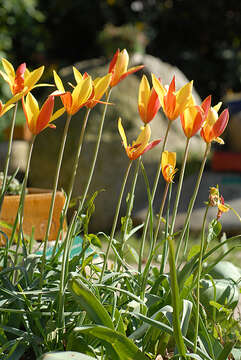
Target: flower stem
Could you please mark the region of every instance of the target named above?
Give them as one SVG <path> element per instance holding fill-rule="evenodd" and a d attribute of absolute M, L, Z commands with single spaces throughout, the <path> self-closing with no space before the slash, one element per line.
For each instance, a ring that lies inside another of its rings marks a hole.
<path fill-rule="evenodd" d="M 31 141 L 30 144 L 29 151 L 25 173 L 24 180 L 23 180 L 18 209 L 16 217 L 16 220 L 18 217 L 19 221 L 19 225 L 18 238 L 17 245 L 15 253 L 15 267 L 17 264 L 19 251 L 19 248 L 23 231 L 24 208 L 24 203 L 26 192 L 27 183 L 29 172 L 32 153 L 32 152 L 36 136 L 37 135 L 33 136 Z M 14 238 L 15 233 L 16 229 L 16 225 L 13 230 L 13 234 L 11 235 L 11 239 Z"/>
<path fill-rule="evenodd" d="M 54 181 L 54 183 L 51 201 L 49 213 L 47 226 L 44 241 L 44 245 L 42 258 L 41 267 L 41 276 L 40 287 L 42 290 L 44 280 L 43 277 L 44 270 L 46 259 L 47 242 L 49 234 L 52 221 L 53 215 L 54 206 L 58 183 L 61 165 L 62 163 L 63 156 L 66 140 L 69 126 L 71 118 L 71 114 L 68 114 L 67 119 L 65 125 L 60 148 L 59 153 Z"/>
<path fill-rule="evenodd" d="M 180 249 L 182 245 L 183 240 L 190 220 L 191 215 L 194 205 L 196 199 L 200 184 L 204 169 L 207 158 L 210 150 L 211 144 L 212 143 L 207 143 L 204 155 L 196 183 L 192 197 L 189 203 L 189 204 L 185 221 L 179 242 L 177 247 L 176 256 L 176 261 L 177 261 L 179 254 Z"/>
<path fill-rule="evenodd" d="M 208 204 L 205 211 L 202 228 L 201 238 L 200 253 L 198 263 L 198 269 L 196 282 L 197 286 L 196 293 L 196 310 L 195 319 L 194 338 L 194 353 L 196 353 L 197 347 L 198 336 L 199 322 L 200 301 L 200 281 L 202 269 L 202 265 L 204 252 L 205 236 L 205 231 L 207 215 L 209 207 L 209 204 Z"/>
<path fill-rule="evenodd" d="M 15 105 L 14 109 L 13 114 L 10 131 L 8 146 L 8 149 L 6 157 L 4 172 L 3 180 L 0 197 L 1 200 L 5 192 L 5 190 L 7 179 L 8 172 L 10 160 L 11 152 L 12 148 L 13 136 L 15 124 L 17 111 L 18 105 L 18 101 Z"/>
<path fill-rule="evenodd" d="M 137 179 L 140 165 L 141 157 L 139 157 L 137 161 L 137 162 L 133 178 L 131 189 L 128 201 L 128 206 L 125 221 L 124 229 L 122 239 L 122 241 L 120 245 L 121 246 L 120 250 L 120 254 L 121 258 L 123 255 L 123 251 L 125 243 L 128 230 L 129 221 L 131 214 L 133 206 L 134 196 Z M 117 272 L 120 270 L 120 263 L 119 261 Z"/>
<path fill-rule="evenodd" d="M 165 137 L 163 143 L 161 154 L 157 170 L 153 186 L 151 199 L 151 203 L 153 203 L 153 202 L 155 195 L 160 176 L 161 170 L 161 165 L 162 153 L 165 149 L 166 144 L 168 136 L 168 135 L 171 125 L 172 122 L 169 119 L 168 125 L 166 131 Z M 142 236 L 140 249 L 139 253 L 139 257 L 138 272 L 141 273 L 142 260 L 143 256 L 144 249 L 146 236 L 149 223 L 150 215 L 150 214 L 149 210 L 148 210 L 144 225 Z"/>
<path fill-rule="evenodd" d="M 191 138 L 187 138 L 186 143 L 183 159 L 180 175 L 178 185 L 176 197 L 173 210 L 172 216 L 172 220 L 170 230 L 170 235 L 172 236 L 173 234 L 175 223 L 177 213 L 180 197 L 182 187 L 185 170 L 187 159 L 189 149 L 190 139 Z"/>
<path fill-rule="evenodd" d="M 94 156 L 92 162 L 91 167 L 86 186 L 85 187 L 84 193 L 83 195 L 78 209 L 77 216 L 81 213 L 89 188 L 93 175 L 99 150 L 101 138 L 103 130 L 104 123 L 107 109 L 112 89 L 109 89 L 108 93 L 106 97 L 106 104 L 105 104 L 101 120 L 99 127 L 97 136 L 97 140 L 95 150 Z"/>
<path fill-rule="evenodd" d="M 157 238 L 159 233 L 161 222 L 163 211 L 166 200 L 166 199 L 168 192 L 169 187 L 169 183 L 167 181 L 164 191 L 160 208 L 158 216 L 158 220 L 154 236 L 153 248 L 154 248 L 157 241 Z"/>
<path fill-rule="evenodd" d="M 114 218 L 111 232 L 108 245 L 104 259 L 104 263 L 103 264 L 101 273 L 100 278 L 100 283 L 101 283 L 103 278 L 107 263 L 109 255 L 115 233 L 117 223 L 120 210 L 120 208 L 127 180 L 131 166 L 133 161 L 131 160 L 128 165 L 124 178 L 121 189 L 118 201 Z"/>
<path fill-rule="evenodd" d="M 81 131 L 78 144 L 77 150 L 74 161 L 73 168 L 73 172 L 72 170 L 67 196 L 65 203 L 64 208 L 61 215 L 60 224 L 57 236 L 53 250 L 52 255 L 52 259 L 54 258 L 58 244 L 61 232 L 62 232 L 63 228 L 64 221 L 66 216 L 72 194 L 73 189 L 76 175 L 78 167 L 80 154 L 81 152 L 84 136 L 86 127 L 88 120 L 89 114 L 91 109 L 86 108 L 86 111 Z"/>
<path fill-rule="evenodd" d="M 173 310 L 173 325 L 174 337 L 176 341 L 179 353 L 184 358 L 186 358 L 186 351 L 182 334 L 179 315 L 180 317 L 180 296 L 177 278 L 176 268 L 175 261 L 175 254 L 173 240 L 171 236 L 168 236 L 169 254 L 170 277 L 171 283 L 172 302 Z"/>

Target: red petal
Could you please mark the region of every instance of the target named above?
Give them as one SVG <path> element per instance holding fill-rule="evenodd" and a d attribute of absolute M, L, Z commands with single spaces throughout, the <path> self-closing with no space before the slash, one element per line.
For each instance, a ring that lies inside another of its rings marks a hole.
<path fill-rule="evenodd" d="M 222 134 L 226 127 L 229 119 L 229 114 L 228 109 L 225 109 L 221 114 L 216 122 L 213 127 L 213 133 L 215 136 L 215 138 L 220 136 Z"/>
<path fill-rule="evenodd" d="M 208 111 L 211 105 L 211 95 L 210 95 L 206 97 L 202 103 L 201 106 L 204 112 L 204 118 L 206 118 L 208 113 Z"/>
<path fill-rule="evenodd" d="M 160 108 L 161 106 L 158 95 L 157 94 L 153 87 L 152 89 L 149 101 L 147 108 L 147 122 L 149 122 L 153 119 Z"/>
<path fill-rule="evenodd" d="M 72 105 L 72 96 L 70 92 L 66 92 L 65 94 L 61 95 L 61 99 L 64 106 L 67 112 L 67 113 L 71 113 L 70 112 Z"/>
<path fill-rule="evenodd" d="M 109 67 L 109 71 L 107 72 L 112 73 L 113 70 L 117 61 L 118 56 L 120 52 L 119 48 L 114 55 L 111 61 Z"/>
<path fill-rule="evenodd" d="M 132 69 L 131 69 L 125 73 L 120 77 L 119 82 L 126 78 L 127 76 L 136 72 L 140 70 L 145 66 L 143 65 L 141 65 L 136 67 Z"/>
<path fill-rule="evenodd" d="M 148 144 L 144 150 L 139 156 L 150 150 L 156 146 L 160 143 L 161 139 L 157 140 L 156 140 Z"/>
<path fill-rule="evenodd" d="M 54 105 L 54 96 L 49 96 L 42 107 L 39 114 L 36 125 L 36 134 L 37 134 L 43 130 L 48 124 L 50 120 L 53 111 Z"/>

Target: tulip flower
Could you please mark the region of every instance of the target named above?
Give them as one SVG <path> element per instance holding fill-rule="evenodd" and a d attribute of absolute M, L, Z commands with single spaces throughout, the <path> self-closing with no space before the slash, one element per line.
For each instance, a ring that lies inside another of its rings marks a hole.
<path fill-rule="evenodd" d="M 185 85 L 179 90 L 176 93 L 175 80 L 175 75 L 173 78 L 168 88 L 168 89 L 162 85 L 160 81 L 156 78 L 154 74 L 152 74 L 152 78 L 153 86 L 159 97 L 163 110 L 165 114 L 169 120 L 175 120 L 184 111 L 187 106 L 193 105 L 193 101 L 192 92 L 193 81 L 191 81 Z"/>
<path fill-rule="evenodd" d="M 64 111 L 63 108 L 57 111 L 53 115 L 54 103 L 54 95 L 50 95 L 44 103 L 41 109 L 40 109 L 37 101 L 34 96 L 29 92 L 26 97 L 26 101 L 22 97 L 22 103 L 24 112 L 28 126 L 33 135 L 37 135 L 43 130 L 48 127 L 55 128 L 55 125 L 51 123 L 62 115 Z"/>
<path fill-rule="evenodd" d="M 213 141 L 215 141 L 221 144 L 224 144 L 224 141 L 219 137 L 224 131 L 227 125 L 229 118 L 229 114 L 228 109 L 225 109 L 218 117 L 218 112 L 223 102 L 219 102 L 216 106 L 210 108 L 207 115 L 202 128 L 200 134 L 206 143 L 210 143 Z"/>
<path fill-rule="evenodd" d="M 150 86 L 148 81 L 145 75 L 143 75 L 140 85 L 139 89 L 138 106 L 139 113 L 141 118 L 144 123 L 148 123 L 153 119 L 160 108 L 161 106 L 161 102 L 160 104 L 159 98 L 154 88 L 150 89 Z"/>
<path fill-rule="evenodd" d="M 72 93 L 68 91 L 65 91 L 63 84 L 60 78 L 54 70 L 54 80 L 58 91 L 54 92 L 54 94 L 59 95 L 60 95 L 63 105 L 66 111 L 69 115 L 73 115 L 79 111 L 83 106 L 85 106 L 89 99 L 92 93 L 92 80 L 90 76 L 84 77 L 82 77 L 74 88 L 72 92 Z"/>
<path fill-rule="evenodd" d="M 185 135 L 188 138 L 190 138 L 196 134 L 200 129 L 204 121 L 207 116 L 211 103 L 211 96 L 209 96 L 202 102 L 201 106 L 194 105 L 187 107 L 181 115 L 180 115 L 182 127 Z"/>
<path fill-rule="evenodd" d="M 99 77 L 93 80 L 92 81 L 92 92 L 85 106 L 92 109 L 97 103 L 106 103 L 101 101 L 100 100 L 106 92 L 110 84 L 112 75 L 108 74 L 103 77 Z M 89 76 L 86 72 L 83 76 L 74 66 L 73 68 L 74 76 L 77 84 L 82 81 Z"/>
<path fill-rule="evenodd" d="M 110 85 L 112 87 L 116 86 L 118 83 L 129 75 L 138 71 L 144 67 L 144 65 L 137 66 L 133 67 L 128 70 L 127 70 L 129 62 L 129 56 L 127 50 L 125 49 L 121 51 L 118 49 L 115 54 L 112 60 L 111 61 L 109 68 L 109 73 L 111 73 L 112 77 Z"/>
<path fill-rule="evenodd" d="M 150 143 L 147 142 L 149 141 L 151 134 L 151 130 L 149 124 L 146 125 L 143 129 L 138 137 L 135 141 L 133 141 L 132 145 L 128 145 L 127 142 L 126 136 L 121 122 L 121 118 L 119 118 L 118 123 L 118 128 L 120 135 L 122 139 L 123 145 L 129 158 L 129 159 L 134 160 L 141 156 L 143 154 L 157 145 L 158 145 L 161 140 L 161 139 L 156 140 Z"/>
<path fill-rule="evenodd" d="M 8 83 L 13 96 L 6 104 L 7 106 L 16 102 L 24 96 L 30 91 L 37 86 L 43 86 L 47 84 L 42 84 L 36 85 L 42 75 L 44 70 L 44 65 L 38 68 L 31 72 L 26 68 L 26 64 L 23 63 L 17 68 L 16 73 L 11 63 L 6 60 L 7 59 L 2 58 L 2 64 L 4 68 L 5 72 L 0 70 L 0 73 L 6 82 Z"/>
<path fill-rule="evenodd" d="M 230 206 L 229 206 L 225 204 L 223 196 L 219 194 L 219 189 L 218 185 L 215 187 L 210 187 L 209 196 L 209 200 L 208 204 L 213 207 L 218 207 L 217 220 L 219 220 L 222 214 L 222 213 L 226 212 L 230 210 Z"/>
<path fill-rule="evenodd" d="M 2 116 L 9 110 L 15 105 L 13 104 L 8 105 L 4 104 L 0 101 L 0 117 Z"/>
<path fill-rule="evenodd" d="M 174 152 L 164 151 L 162 154 L 161 164 L 162 172 L 164 178 L 167 183 L 169 183 L 173 182 L 173 180 L 174 176 L 177 171 L 176 167 L 175 169 L 176 163 L 176 153 Z"/>

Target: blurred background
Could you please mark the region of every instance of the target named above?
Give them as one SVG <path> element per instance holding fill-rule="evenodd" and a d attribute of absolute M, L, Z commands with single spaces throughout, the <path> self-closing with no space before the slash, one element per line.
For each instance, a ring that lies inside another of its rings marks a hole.
<path fill-rule="evenodd" d="M 52 81 L 52 69 L 57 70 L 65 82 L 72 81 L 72 64 L 79 64 L 78 69 L 82 72 L 95 70 L 94 75 L 98 74 L 98 68 L 102 63 L 108 64 L 117 48 L 126 48 L 130 54 L 151 55 L 153 63 L 157 63 L 163 71 L 162 78 L 164 84 L 169 83 L 165 78 L 166 74 L 170 75 L 166 62 L 173 73 L 179 70 L 186 76 L 179 75 L 180 82 L 178 88 L 189 80 L 194 80 L 194 86 L 199 98 L 204 99 L 207 95 L 212 94 L 212 105 L 224 99 L 229 106 L 233 118 L 229 126 L 229 139 L 225 141 L 228 146 L 228 154 L 223 152 L 227 145 L 223 146 L 221 155 L 229 156 L 224 160 L 218 157 L 218 165 L 213 166 L 212 170 L 221 171 L 221 178 L 217 178 L 217 172 L 211 182 L 209 176 L 197 204 L 202 206 L 207 197 L 208 186 L 219 183 L 225 190 L 225 199 L 240 198 L 241 194 L 241 74 L 241 3 L 236 0 L 200 1 L 190 0 L 51 0 L 0 0 L 0 57 L 5 57 L 16 67 L 23 62 L 27 63 L 28 68 L 32 69 L 45 64 L 45 72 L 41 82 Z M 122 170 L 126 160 L 116 128 L 117 110 L 118 106 L 126 124 L 135 121 L 134 125 L 140 122 L 137 110 L 137 96 L 139 80 L 130 76 L 115 89 L 113 101 L 117 105 L 107 114 L 115 120 L 108 122 L 110 137 L 114 142 L 104 141 L 102 149 L 103 158 L 107 159 L 109 154 L 116 153 L 116 159 L 100 162 L 96 171 L 99 177 L 103 174 L 103 183 L 93 183 L 93 190 L 111 187 L 123 175 L 117 174 L 117 179 L 113 179 L 114 173 L 109 163 L 117 164 L 120 159 L 124 162 L 117 167 Z M 52 183 L 51 175 L 55 168 L 56 156 L 64 120 L 59 122 L 55 132 L 49 131 L 48 138 L 40 133 L 33 156 L 30 180 L 31 184 L 51 188 Z M 88 129 L 89 137 L 86 142 L 81 161 L 82 167 L 78 176 L 81 182 L 76 184 L 76 194 L 84 185 L 83 175 L 87 172 L 84 163 L 88 168 L 90 161 L 91 147 L 94 143 L 96 128 L 96 123 L 92 120 Z M 72 171 L 71 159 L 78 135 L 79 123 L 73 120 L 70 144 L 66 148 L 66 159 L 60 184 L 64 189 L 68 172 Z M 196 156 L 186 174 L 191 175 L 199 169 L 202 153 L 200 136 L 196 141 L 195 151 L 191 152 Z M 149 162 L 151 165 L 149 170 L 151 181 L 154 176 L 160 150 Z M 0 99 L 4 101 L 9 97 L 8 85 L 0 81 Z M 172 146 L 180 142 L 184 148 L 185 140 L 177 129 L 170 143 Z M 156 138 L 163 135 L 164 131 L 160 123 L 156 122 L 157 129 L 152 132 Z M 3 140 L 1 128 L 5 127 L 9 111 L 0 123 L 0 139 Z M 24 116 L 19 113 L 17 122 L 25 122 Z M 40 180 L 39 167 L 45 169 Z M 110 205 L 109 217 L 112 219 L 113 210 Z M 147 67 L 149 74 L 154 71 L 152 66 Z M 143 203 L 141 192 L 140 197 L 140 210 Z M 105 74 L 106 68 L 101 67 L 101 74 Z M 100 205 L 100 223 L 103 212 Z M 223 175 L 227 171 L 231 171 L 231 175 Z M 106 178 L 111 183 L 105 186 Z M 188 200 L 183 199 L 184 207 Z M 16 149 L 16 154 L 20 154 L 20 150 Z M 190 186 L 187 182 L 187 193 Z M 113 192 L 118 194 L 118 188 Z M 105 195 L 101 195 L 105 202 Z M 52 144 L 51 150 L 48 143 Z"/>
<path fill-rule="evenodd" d="M 146 52 L 180 68 L 189 79 L 195 79 L 195 87 L 202 98 L 211 92 L 217 101 L 229 90 L 240 91 L 241 83 L 241 53 L 240 49 L 241 33 L 240 29 L 241 17 L 241 3 L 236 0 L 201 1 L 189 0 L 87 0 L 53 0 L 49 1 L 35 0 L 0 0 L 0 55 L 6 57 L 16 66 L 22 62 L 27 61 L 29 68 L 44 64 L 47 65 L 49 70 L 53 67 L 57 68 L 72 64 L 77 61 L 104 56 L 110 57 L 117 46 L 127 48 L 129 52 L 134 51 Z"/>

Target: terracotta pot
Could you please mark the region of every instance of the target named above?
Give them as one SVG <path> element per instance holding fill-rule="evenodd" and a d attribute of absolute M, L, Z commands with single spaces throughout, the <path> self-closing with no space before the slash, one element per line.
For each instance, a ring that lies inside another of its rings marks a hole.
<path fill-rule="evenodd" d="M 48 219 L 49 211 L 52 195 L 52 191 L 50 190 L 34 188 L 28 188 L 28 193 L 25 198 L 24 210 L 23 233 L 30 236 L 34 227 L 34 240 L 44 240 Z M 12 226 L 15 220 L 20 198 L 20 195 L 7 195 L 4 199 L 0 216 L 0 221 Z M 65 199 L 63 192 L 57 190 L 53 214 L 53 218 L 48 239 L 50 241 L 55 240 L 57 235 L 60 221 L 60 216 L 64 205 Z M 11 229 L 7 229 L 2 223 L 0 229 L 1 230 L 6 233 L 8 237 L 11 235 Z M 2 235 L 2 245 L 5 240 Z M 64 226 L 66 229 L 66 221 Z"/>
<path fill-rule="evenodd" d="M 13 138 L 15 140 L 22 140 L 29 141 L 31 140 L 33 135 L 32 134 L 28 127 L 27 123 L 20 125 L 15 125 L 14 129 Z M 8 127 L 4 130 L 4 134 L 7 140 L 8 138 L 9 140 L 10 132 L 10 127 Z"/>

